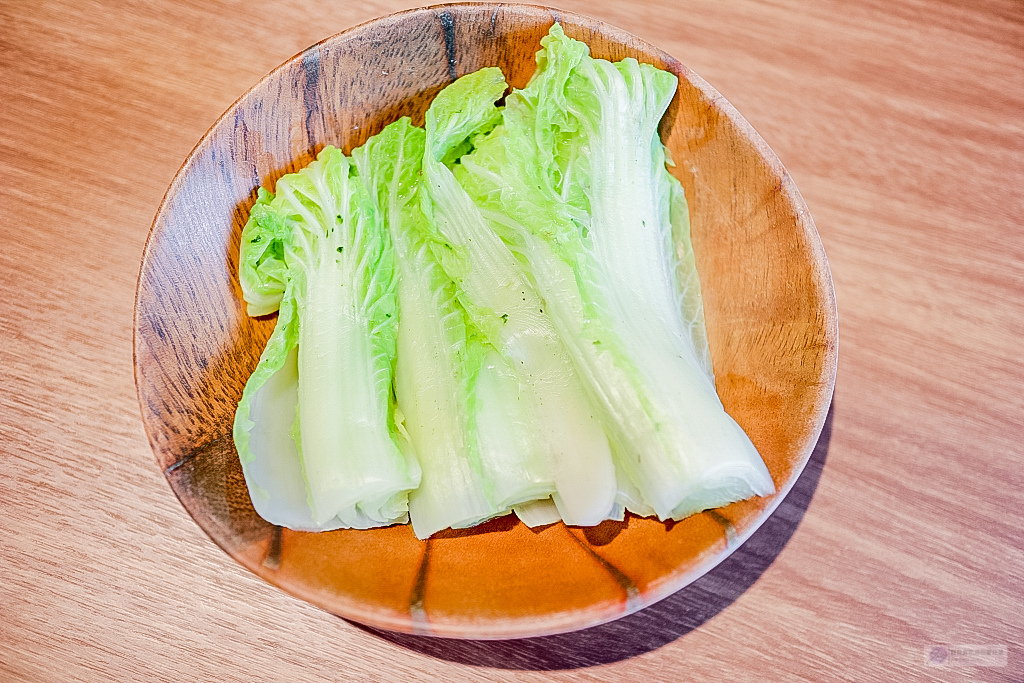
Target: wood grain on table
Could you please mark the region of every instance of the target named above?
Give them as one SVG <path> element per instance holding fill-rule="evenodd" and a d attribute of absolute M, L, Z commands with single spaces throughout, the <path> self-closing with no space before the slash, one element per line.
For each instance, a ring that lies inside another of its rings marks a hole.
<path fill-rule="evenodd" d="M 1014 0 L 862 2 L 564 2 L 562 7 L 606 20 L 659 46 L 702 75 L 739 109 L 786 163 L 814 216 L 833 270 L 840 315 L 840 366 L 831 418 L 810 466 L 783 507 L 736 555 L 690 588 L 629 618 L 581 633 L 527 641 L 453 642 L 366 631 L 287 596 L 238 567 L 201 532 L 177 502 L 156 465 L 142 429 L 132 376 L 132 310 L 140 257 L 150 222 L 179 164 L 220 113 L 267 71 L 310 44 L 367 19 L 414 5 L 391 2 L 9 2 L 0 3 L 0 607 L 0 680 L 626 680 L 1021 680 L 1024 676 L 1024 178 L 1024 5 Z M 928 650 L 937 646 L 1006 646 L 1006 667 L 927 666 Z"/>

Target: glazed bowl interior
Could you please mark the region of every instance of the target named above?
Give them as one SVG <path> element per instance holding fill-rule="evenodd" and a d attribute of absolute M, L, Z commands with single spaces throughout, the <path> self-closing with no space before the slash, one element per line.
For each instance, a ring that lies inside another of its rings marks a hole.
<path fill-rule="evenodd" d="M 138 284 L 135 326 L 135 373 L 144 423 L 160 467 L 190 516 L 234 559 L 272 584 L 338 615 L 385 629 L 455 637 L 500 638 L 542 635 L 586 627 L 632 612 L 680 589 L 720 562 L 761 524 L 791 488 L 812 451 L 826 415 L 835 378 L 837 337 L 835 304 L 828 267 L 812 220 L 793 182 L 770 149 L 726 101 L 696 75 L 663 52 L 622 31 L 583 16 L 505 3 L 440 6 L 392 15 L 343 32 L 307 49 L 268 75 L 235 103 L 201 140 L 172 183 L 151 229 Z M 230 433 L 236 405 L 274 325 L 274 318 L 247 318 L 236 275 L 240 232 L 260 185 L 272 190 L 277 177 L 305 166 L 328 143 L 349 151 L 404 114 L 420 125 L 431 98 L 454 78 L 486 66 L 501 66 L 512 86 L 523 87 L 534 70 L 539 41 L 557 19 L 569 36 L 587 41 L 594 56 L 614 60 L 633 57 L 677 74 L 680 87 L 660 129 L 690 203 L 693 243 L 701 280 L 717 388 L 726 409 L 747 432 L 767 463 L 779 492 L 668 523 L 632 516 L 591 528 L 568 528 L 561 524 L 531 530 L 511 515 L 469 530 L 439 532 L 428 541 L 416 540 L 408 526 L 315 533 L 296 532 L 266 524 L 253 510 Z"/>

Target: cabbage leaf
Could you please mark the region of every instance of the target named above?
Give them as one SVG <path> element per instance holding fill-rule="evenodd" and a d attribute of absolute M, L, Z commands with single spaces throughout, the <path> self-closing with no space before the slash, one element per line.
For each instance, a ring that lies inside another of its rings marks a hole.
<path fill-rule="evenodd" d="M 423 204 L 440 265 L 456 284 L 457 297 L 479 330 L 515 371 L 534 410 L 534 426 L 552 465 L 556 490 L 551 497 L 561 517 L 567 524 L 590 525 L 604 520 L 615 505 L 616 479 L 607 438 L 541 298 L 519 259 L 498 236 L 473 200 L 459 183 L 450 165 L 501 119 L 501 113 L 495 105 L 507 87 L 503 76 L 498 68 L 486 68 L 463 77 L 441 91 L 426 112 L 426 152 L 423 163 L 425 192 Z"/>
<path fill-rule="evenodd" d="M 527 264 L 538 292 L 609 434 L 620 474 L 618 501 L 633 512 L 675 519 L 755 495 L 771 494 L 775 489 L 768 470 L 747 435 L 725 411 L 715 389 L 692 250 L 685 197 L 678 181 L 668 171 L 657 127 L 676 90 L 676 76 L 629 58 L 617 63 L 591 58 L 586 44 L 570 39 L 556 23 L 542 42 L 537 71 L 526 88 L 508 94 L 500 122 L 474 140 L 474 151 L 460 159 L 459 180 L 483 213 Z"/>
<path fill-rule="evenodd" d="M 341 527 L 363 528 L 408 521 L 408 491 L 419 485 L 419 463 L 400 451 L 391 398 L 397 304 L 393 248 L 374 205 L 346 155 L 327 146 L 310 165 L 277 181 L 275 195 L 261 188 L 242 235 L 240 250 L 240 280 L 250 316 L 279 311 L 277 323 L 253 375 L 247 383 L 235 419 L 234 438 L 256 511 L 270 522 L 297 529 L 316 530 Z"/>

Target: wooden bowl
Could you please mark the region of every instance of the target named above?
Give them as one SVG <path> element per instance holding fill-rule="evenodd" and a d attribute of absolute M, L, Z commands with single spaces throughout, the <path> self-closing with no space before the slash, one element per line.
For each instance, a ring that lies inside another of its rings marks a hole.
<path fill-rule="evenodd" d="M 228 110 L 197 145 L 173 181 L 155 219 L 143 259 L 135 309 L 135 374 L 144 423 L 159 464 L 182 504 L 209 536 L 239 563 L 272 584 L 340 616 L 385 629 L 453 637 L 504 638 L 549 634 L 587 627 L 630 613 L 677 591 L 722 561 L 768 517 L 793 485 L 816 443 L 831 399 L 837 362 L 837 318 L 830 274 L 815 227 L 794 183 L 768 146 L 714 89 L 673 58 L 627 33 L 590 18 L 539 7 L 503 4 L 449 5 L 391 15 L 338 34 L 297 55 L 265 77 Z M 681 82 L 661 129 L 690 202 L 693 240 L 700 272 L 717 387 L 727 411 L 741 424 L 762 454 L 779 490 L 775 496 L 748 500 L 671 523 L 636 517 L 585 529 L 555 525 L 532 531 L 511 515 L 470 530 L 440 532 L 426 542 L 415 539 L 409 526 L 306 534 L 272 526 L 255 515 L 230 433 L 236 405 L 275 321 L 246 317 L 236 274 L 240 232 L 260 185 L 272 189 L 278 177 L 306 165 L 328 143 L 349 151 L 402 114 L 421 124 L 431 98 L 454 78 L 486 66 L 500 65 L 512 86 L 523 87 L 533 71 L 540 39 L 557 19 L 568 35 L 588 42 L 594 56 L 615 60 L 630 56 L 676 73 Z"/>

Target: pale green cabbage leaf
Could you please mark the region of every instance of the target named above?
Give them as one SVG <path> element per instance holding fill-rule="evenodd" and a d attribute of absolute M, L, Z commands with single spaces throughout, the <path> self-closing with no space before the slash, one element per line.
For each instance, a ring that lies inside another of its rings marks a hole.
<path fill-rule="evenodd" d="M 408 499 L 413 532 L 422 539 L 441 529 L 467 527 L 508 512 L 513 504 L 548 496 L 555 490 L 550 466 L 537 443 L 529 406 L 522 399 L 520 382 L 512 369 L 470 322 L 456 296 L 457 287 L 440 266 L 432 253 L 433 242 L 418 197 L 425 138 L 424 132 L 404 118 L 389 126 L 353 153 L 353 160 L 376 201 L 391 235 L 397 261 L 399 314 L 395 390 L 405 429 L 422 468 L 421 483 Z"/>
<path fill-rule="evenodd" d="M 408 492 L 419 484 L 419 464 L 400 450 L 391 397 L 397 306 L 393 248 L 375 206 L 344 153 L 327 146 L 309 166 L 277 180 L 276 195 L 261 189 L 242 234 L 240 250 L 240 280 L 250 315 L 265 315 L 279 309 L 277 324 L 247 385 L 235 416 L 234 437 L 254 506 L 265 520 L 295 529 L 318 530 L 341 527 L 365 528 L 408 520 Z"/>
<path fill-rule="evenodd" d="M 498 68 L 487 68 L 463 77 L 440 92 L 426 113 L 426 152 L 423 163 L 425 191 L 423 204 L 441 266 L 457 286 L 456 296 L 480 331 L 514 370 L 534 410 L 534 427 L 552 464 L 556 490 L 551 497 L 565 523 L 583 525 L 596 524 L 606 518 L 615 505 L 616 478 L 608 440 L 541 297 L 519 259 L 499 237 L 469 195 L 459 183 L 450 165 L 473 144 L 473 140 L 495 125 L 502 115 L 494 103 L 507 89 L 504 78 Z"/>
<path fill-rule="evenodd" d="M 618 502 L 636 513 L 675 519 L 752 496 L 772 494 L 775 487 L 762 459 L 746 434 L 722 407 L 711 370 L 684 194 L 677 180 L 667 171 L 665 153 L 657 128 L 677 86 L 675 75 L 629 59 L 616 63 L 591 58 L 586 44 L 567 38 L 557 23 L 543 40 L 536 73 L 525 89 L 508 94 L 500 123 L 474 141 L 475 150 L 460 159 L 459 180 L 504 239 L 526 263 L 552 321 L 609 433 L 620 475 Z"/>

